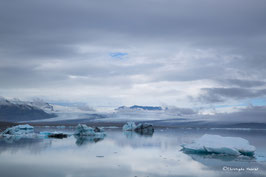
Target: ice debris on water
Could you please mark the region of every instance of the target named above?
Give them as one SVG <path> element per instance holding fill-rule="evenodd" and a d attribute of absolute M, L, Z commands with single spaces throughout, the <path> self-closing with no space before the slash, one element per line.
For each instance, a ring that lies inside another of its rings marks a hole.
<path fill-rule="evenodd" d="M 11 136 L 13 135 L 18 136 L 22 136 L 28 134 L 32 134 L 34 131 L 34 127 L 27 124 L 23 124 L 25 125 L 19 125 L 7 128 L 7 129 L 0 134 L 3 136 Z"/>
<path fill-rule="evenodd" d="M 181 145 L 183 149 L 182 150 L 182 151 L 190 153 L 208 153 L 221 154 L 238 156 L 239 155 L 253 156 L 255 152 L 256 148 L 253 146 L 249 144 L 248 140 L 238 137 L 224 137 L 217 135 L 213 135 L 205 134 L 200 138 L 190 144 Z"/>

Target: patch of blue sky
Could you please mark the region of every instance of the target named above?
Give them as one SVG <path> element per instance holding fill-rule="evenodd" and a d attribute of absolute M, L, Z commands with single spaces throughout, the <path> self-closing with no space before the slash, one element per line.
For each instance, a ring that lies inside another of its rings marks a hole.
<path fill-rule="evenodd" d="M 113 58 L 122 59 L 126 57 L 127 55 L 128 57 L 128 53 L 118 52 L 112 52 L 108 54 L 110 55 L 108 56 L 111 56 Z"/>
<path fill-rule="evenodd" d="M 257 98 L 253 99 L 247 100 L 247 103 L 252 104 L 254 106 L 266 106 L 266 98 Z"/>

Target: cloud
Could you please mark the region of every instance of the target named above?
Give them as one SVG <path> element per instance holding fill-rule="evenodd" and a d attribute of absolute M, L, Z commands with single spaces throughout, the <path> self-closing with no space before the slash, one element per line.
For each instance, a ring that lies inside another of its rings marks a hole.
<path fill-rule="evenodd" d="M 168 113 L 172 113 L 173 115 L 173 113 L 179 116 L 189 116 L 198 114 L 198 113 L 197 111 L 190 108 L 181 108 L 173 106 L 169 106 L 171 107 L 167 107 L 165 111 Z"/>
<path fill-rule="evenodd" d="M 266 117 L 265 119 L 266 111 L 266 107 L 264 106 L 252 106 L 252 105 L 246 108 L 238 109 L 238 111 L 230 113 L 220 113 L 210 117 L 213 118 L 211 119 L 215 120 L 227 122 L 244 123 L 266 123 Z"/>
<path fill-rule="evenodd" d="M 263 97 L 266 96 L 266 89 L 256 89 L 236 88 L 204 88 L 202 89 L 203 93 L 199 95 L 199 96 L 197 99 L 202 102 L 212 103 L 223 102 L 229 99 L 235 99 L 239 100 L 249 98 Z"/>
<path fill-rule="evenodd" d="M 106 104 L 144 104 L 157 105 L 168 103 L 180 107 L 194 106 L 195 102 L 218 103 L 248 98 L 263 97 L 265 88 L 266 62 L 265 58 L 266 34 L 265 10 L 266 4 L 262 1 L 253 2 L 246 0 L 238 0 L 230 2 L 214 2 L 210 0 L 199 0 L 197 4 L 191 0 L 173 1 L 169 0 L 143 1 L 106 0 L 90 1 L 78 0 L 74 2 L 61 0 L 55 1 L 49 0 L 45 1 L 27 0 L 21 2 L 17 0 L 12 2 L 6 1 L 1 3 L 0 12 L 0 84 L 0 95 L 8 97 L 40 97 L 52 100 L 84 101 L 89 103 Z M 188 96 L 201 98 L 192 103 Z M 103 101 L 105 96 L 107 101 Z M 122 58 L 127 60 L 118 60 Z"/>
<path fill-rule="evenodd" d="M 266 84 L 266 82 L 265 81 L 257 80 L 252 80 L 236 79 L 226 79 L 222 80 L 218 80 L 217 82 L 223 85 L 232 86 L 236 86 L 244 88 L 249 88 L 254 87 L 265 86 Z"/>

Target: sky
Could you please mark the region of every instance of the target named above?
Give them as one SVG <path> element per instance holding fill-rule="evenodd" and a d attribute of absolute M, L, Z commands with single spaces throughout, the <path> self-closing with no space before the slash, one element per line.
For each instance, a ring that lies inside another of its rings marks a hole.
<path fill-rule="evenodd" d="M 170 105 L 183 108 L 210 108 L 214 110 L 221 109 L 229 111 L 237 107 L 250 106 L 266 106 L 266 100 L 266 10 L 266 2 L 262 0 L 196 0 L 99 0 L 95 1 L 89 0 L 26 0 L 22 1 L 18 0 L 9 1 L 1 0 L 0 15 L 0 95 L 9 98 L 31 99 L 37 97 L 53 102 L 83 102 L 93 106 L 148 105 Z"/>

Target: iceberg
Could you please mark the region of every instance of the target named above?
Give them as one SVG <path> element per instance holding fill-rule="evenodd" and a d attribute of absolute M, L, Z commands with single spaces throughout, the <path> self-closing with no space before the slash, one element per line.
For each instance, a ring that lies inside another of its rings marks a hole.
<path fill-rule="evenodd" d="M 127 122 L 123 127 L 123 131 L 135 131 L 135 132 L 140 134 L 143 135 L 152 135 L 154 131 L 153 125 L 148 123 L 140 123 L 137 125 L 136 126 L 135 122 Z"/>
<path fill-rule="evenodd" d="M 182 147 L 182 151 L 190 153 L 208 153 L 221 154 L 237 156 L 240 155 L 253 156 L 255 152 L 256 148 L 253 146 L 249 144 L 248 140 L 238 137 L 224 137 L 217 135 L 212 135 L 206 134 L 202 136 L 202 137 L 190 144 L 181 145 Z"/>
<path fill-rule="evenodd" d="M 74 135 L 81 136 L 105 136 L 105 133 L 103 128 L 97 127 L 96 128 L 88 127 L 87 125 L 83 124 L 79 124 L 76 128 L 75 133 L 74 131 Z"/>
<path fill-rule="evenodd" d="M 83 124 L 79 124 L 76 128 L 76 131 L 75 129 L 74 135 L 85 136 L 83 135 L 88 136 L 94 136 L 95 134 L 95 132 L 93 128 L 86 126 L 88 125 Z"/>
<path fill-rule="evenodd" d="M 136 127 L 136 126 L 135 122 L 128 122 L 123 126 L 123 130 L 126 131 L 134 131 Z"/>
<path fill-rule="evenodd" d="M 94 132 L 104 132 L 104 128 L 100 127 L 95 127 L 94 130 Z"/>
<path fill-rule="evenodd" d="M 23 124 L 25 125 L 19 125 L 8 128 L 0 134 L 3 136 L 12 136 L 10 135 L 20 136 L 28 134 L 32 134 L 34 131 L 34 127 L 27 124 Z"/>
<path fill-rule="evenodd" d="M 95 143 L 99 141 L 103 140 L 106 135 L 103 128 L 97 127 L 93 128 L 88 126 L 84 124 L 79 124 L 76 128 L 75 133 L 74 131 L 74 136 L 76 139 L 76 144 L 79 146 L 85 144 L 89 142 L 95 142 Z"/>
<path fill-rule="evenodd" d="M 134 130 L 136 132 L 142 134 L 150 134 L 152 135 L 154 131 L 154 129 L 152 125 L 153 124 L 145 123 L 141 124 L 143 123 L 139 123 Z"/>

